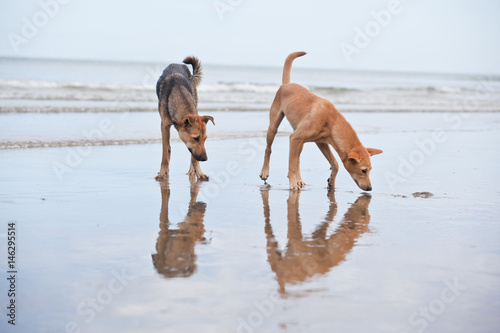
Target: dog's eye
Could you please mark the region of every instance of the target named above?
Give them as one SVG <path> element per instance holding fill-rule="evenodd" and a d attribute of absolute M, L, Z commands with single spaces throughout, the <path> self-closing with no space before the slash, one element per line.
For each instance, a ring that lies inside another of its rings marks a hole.
<path fill-rule="evenodd" d="M 362 172 L 364 174 L 368 173 L 367 172 L 367 169 L 363 169 Z"/>
<path fill-rule="evenodd" d="M 199 142 L 200 138 L 199 136 L 197 137 L 193 137 L 193 140 L 197 142 Z"/>

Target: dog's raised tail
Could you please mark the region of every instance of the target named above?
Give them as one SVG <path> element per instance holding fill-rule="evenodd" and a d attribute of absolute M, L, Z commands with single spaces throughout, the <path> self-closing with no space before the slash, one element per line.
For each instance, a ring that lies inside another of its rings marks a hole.
<path fill-rule="evenodd" d="M 193 74 L 191 78 L 191 82 L 196 86 L 200 83 L 202 76 L 202 67 L 201 63 L 198 58 L 197 58 L 193 56 L 188 56 L 182 61 L 186 64 L 191 64 L 193 68 Z"/>
<path fill-rule="evenodd" d="M 294 52 L 288 55 L 288 56 L 285 61 L 283 71 L 282 84 L 286 84 L 290 83 L 290 74 L 293 60 L 298 57 L 300 57 L 306 54 L 306 52 L 298 51 L 300 52 Z"/>

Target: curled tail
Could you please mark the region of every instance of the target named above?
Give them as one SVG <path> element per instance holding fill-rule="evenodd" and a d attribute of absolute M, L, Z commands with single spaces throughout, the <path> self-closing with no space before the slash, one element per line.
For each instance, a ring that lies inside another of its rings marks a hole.
<path fill-rule="evenodd" d="M 193 68 L 193 73 L 190 79 L 192 84 L 196 87 L 200 82 L 202 77 L 202 66 L 198 58 L 197 58 L 193 56 L 188 56 L 190 57 L 187 57 L 182 61 L 186 64 L 191 64 Z"/>
<path fill-rule="evenodd" d="M 306 52 L 294 52 L 290 54 L 289 54 L 285 61 L 283 71 L 282 84 L 286 84 L 290 83 L 290 74 L 293 60 L 298 57 L 302 56 L 306 54 Z"/>

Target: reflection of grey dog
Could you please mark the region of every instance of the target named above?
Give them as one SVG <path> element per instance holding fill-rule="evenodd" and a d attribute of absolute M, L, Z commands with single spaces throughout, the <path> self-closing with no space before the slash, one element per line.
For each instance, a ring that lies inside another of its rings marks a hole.
<path fill-rule="evenodd" d="M 358 238 L 367 231 L 370 218 L 368 208 L 371 198 L 369 194 L 363 194 L 351 206 L 345 214 L 340 224 L 332 235 L 327 236 L 327 231 L 337 212 L 337 206 L 333 191 L 329 191 L 330 207 L 324 222 L 319 224 L 310 237 L 305 237 L 302 233 L 302 229 L 299 214 L 299 201 L 300 191 L 290 191 L 287 203 L 288 211 L 288 242 L 285 250 L 280 250 L 272 229 L 270 222 L 269 191 L 263 189 L 261 193 L 264 205 L 265 227 L 267 242 L 268 260 L 277 277 L 280 293 L 284 293 L 286 284 L 302 282 L 316 274 L 324 274 L 345 260 L 347 255 L 354 247 Z"/>
<path fill-rule="evenodd" d="M 157 180 L 166 179 L 168 175 L 171 149 L 170 146 L 170 127 L 173 125 L 179 133 L 179 136 L 191 153 L 191 165 L 187 175 L 194 175 L 203 180 L 208 180 L 208 177 L 202 172 L 198 161 L 205 161 L 208 159 L 204 144 L 207 137 L 206 132 L 206 124 L 210 119 L 214 124 L 214 119 L 210 116 L 199 116 L 197 112 L 197 105 L 198 101 L 197 92 L 197 87 L 201 80 L 202 74 L 201 64 L 197 58 L 193 57 L 186 57 L 184 63 L 193 65 L 193 74 L 191 74 L 187 66 L 179 64 L 171 64 L 164 70 L 157 83 L 156 91 L 159 101 L 158 107 L 161 118 L 161 125 L 163 148 L 163 154 L 160 172 L 156 177 Z"/>
<path fill-rule="evenodd" d="M 196 269 L 196 262 L 195 245 L 197 241 L 204 241 L 204 226 L 203 221 L 206 208 L 206 204 L 202 202 L 196 202 L 199 189 L 199 182 L 195 182 L 191 178 L 191 199 L 189 205 L 187 214 L 183 222 L 179 223 L 179 229 L 171 229 L 168 214 L 168 204 L 170 192 L 167 182 L 161 182 L 162 203 L 160 215 L 160 230 L 156 246 L 157 254 L 152 255 L 153 264 L 158 272 L 168 278 L 175 277 L 187 277 L 193 274 Z"/>

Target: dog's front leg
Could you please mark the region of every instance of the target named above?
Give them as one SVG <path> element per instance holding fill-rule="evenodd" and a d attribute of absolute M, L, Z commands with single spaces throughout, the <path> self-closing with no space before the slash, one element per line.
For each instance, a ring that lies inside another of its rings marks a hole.
<path fill-rule="evenodd" d="M 335 181 L 339 168 L 339 166 L 328 144 L 324 143 L 316 143 L 316 144 L 325 157 L 327 159 L 331 166 L 331 174 L 327 181 L 328 181 L 328 188 L 330 189 L 334 189 L 335 187 Z"/>
<path fill-rule="evenodd" d="M 158 174 L 155 178 L 157 180 L 167 179 L 169 170 L 169 163 L 171 151 L 170 142 L 170 132 L 171 124 L 164 124 L 163 121 L 161 126 L 162 138 L 162 143 L 163 149 L 161 166 L 160 170 Z"/>
<path fill-rule="evenodd" d="M 200 166 L 198 161 L 192 156 L 191 157 L 191 161 L 190 168 L 187 174 L 187 175 L 191 176 L 189 177 L 196 176 L 199 180 L 208 181 L 209 179 L 209 177 L 203 173 Z"/>
<path fill-rule="evenodd" d="M 338 172 L 339 168 L 338 164 L 335 158 L 332 153 L 333 164 L 331 164 L 331 174 L 329 178 L 327 179 L 328 183 L 328 188 L 331 189 L 335 189 L 335 182 L 336 176 Z"/>
<path fill-rule="evenodd" d="M 301 139 L 297 137 L 296 132 L 290 136 L 289 169 L 288 175 L 289 181 L 289 188 L 292 190 L 300 190 L 306 184 L 302 180 L 300 174 L 300 156 L 304 143 Z"/>

